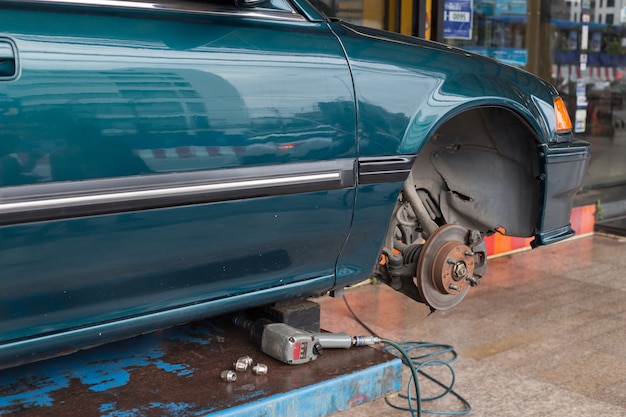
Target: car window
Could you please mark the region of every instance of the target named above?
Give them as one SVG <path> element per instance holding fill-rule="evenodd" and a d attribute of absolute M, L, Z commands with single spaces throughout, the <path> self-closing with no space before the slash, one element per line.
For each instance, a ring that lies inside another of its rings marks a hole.
<path fill-rule="evenodd" d="M 290 5 L 286 0 L 269 0 L 265 2 L 254 6 L 247 6 L 256 9 L 262 9 L 281 10 L 286 11 L 293 12 L 293 8 Z"/>
<path fill-rule="evenodd" d="M 336 13 L 336 2 L 331 0 L 310 0 L 310 3 L 319 11 L 328 17 L 335 17 Z"/>
<path fill-rule="evenodd" d="M 190 6 L 194 8 L 204 6 L 210 9 L 229 11 L 246 10 L 264 10 L 279 11 L 294 12 L 294 10 L 288 2 L 287 0 L 269 0 L 265 1 L 253 0 L 199 0 L 195 1 L 181 0 L 182 1 L 175 0 L 163 2 L 170 7 L 180 6 L 182 8 L 186 8 Z"/>

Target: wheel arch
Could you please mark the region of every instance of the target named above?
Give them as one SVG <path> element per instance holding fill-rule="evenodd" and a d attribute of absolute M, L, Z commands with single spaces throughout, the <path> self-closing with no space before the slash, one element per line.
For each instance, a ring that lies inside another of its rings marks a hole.
<path fill-rule="evenodd" d="M 515 100 L 504 100 L 500 97 L 488 98 L 470 99 L 458 105 L 447 109 L 443 115 L 430 116 L 426 111 L 418 110 L 407 126 L 399 145 L 399 152 L 403 154 L 419 154 L 424 146 L 432 139 L 442 126 L 452 122 L 465 113 L 487 108 L 496 108 L 517 118 L 519 123 L 523 124 L 534 136 L 538 143 L 547 142 L 550 135 L 550 128 L 545 122 L 543 114 L 534 103 L 531 107 Z M 530 101 L 535 101 L 530 97 L 526 97 L 526 104 Z M 434 121 L 429 121 L 428 118 L 434 118 Z"/>
<path fill-rule="evenodd" d="M 436 126 L 417 154 L 393 211 L 382 249 L 382 261 L 376 268 L 376 276 L 395 289 L 435 310 L 444 310 L 454 307 L 463 299 L 471 286 L 477 285 L 486 271 L 487 251 L 483 237 L 496 231 L 515 236 L 533 236 L 542 206 L 541 172 L 537 149 L 541 141 L 533 127 L 517 112 L 500 104 L 464 108 Z"/>

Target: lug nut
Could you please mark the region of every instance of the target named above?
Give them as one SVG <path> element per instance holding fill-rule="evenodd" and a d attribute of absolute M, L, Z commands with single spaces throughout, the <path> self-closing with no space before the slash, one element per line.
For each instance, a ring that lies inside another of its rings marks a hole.
<path fill-rule="evenodd" d="M 453 273 L 457 281 L 461 279 L 466 275 L 467 271 L 467 267 L 465 263 L 464 262 L 460 262 L 455 265 L 453 269 Z"/>
<path fill-rule="evenodd" d="M 252 369 L 253 373 L 257 375 L 266 375 L 268 371 L 268 369 L 267 365 L 259 363 L 258 363 L 254 365 Z"/>
<path fill-rule="evenodd" d="M 242 372 L 246 370 L 252 364 L 253 360 L 251 357 L 247 356 L 243 356 L 238 359 L 233 364 L 234 369 L 239 372 Z"/>
<path fill-rule="evenodd" d="M 454 284 L 450 284 L 449 287 L 450 290 L 456 291 L 460 290 L 460 287 L 459 286 Z"/>
<path fill-rule="evenodd" d="M 237 377 L 236 372 L 232 370 L 226 370 L 221 373 L 221 379 L 226 382 L 232 382 L 236 381 Z"/>

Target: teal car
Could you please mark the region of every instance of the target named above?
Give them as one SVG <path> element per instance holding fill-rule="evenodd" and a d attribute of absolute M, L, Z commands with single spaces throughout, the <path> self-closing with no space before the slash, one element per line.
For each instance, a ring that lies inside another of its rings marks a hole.
<path fill-rule="evenodd" d="M 340 289 L 373 276 L 420 302 L 440 311 L 456 306 L 486 271 L 485 236 L 495 233 L 534 238 L 533 246 L 549 244 L 574 235 L 569 222 L 573 196 L 581 186 L 590 155 L 590 144 L 575 139 L 564 104 L 551 84 L 521 70 L 441 44 L 358 26 L 327 17 L 305 0 L 173 0 L 168 2 L 112 0 L 0 0 L 0 369 L 207 317 Z"/>

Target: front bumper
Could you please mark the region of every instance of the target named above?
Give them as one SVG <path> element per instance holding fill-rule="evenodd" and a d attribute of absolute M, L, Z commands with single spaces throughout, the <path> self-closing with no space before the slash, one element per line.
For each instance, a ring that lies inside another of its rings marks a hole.
<path fill-rule="evenodd" d="M 532 243 L 533 247 L 544 245 L 560 241 L 575 235 L 570 223 L 570 219 L 574 196 L 581 188 L 589 165 L 591 148 L 590 143 L 583 141 L 576 141 L 555 146 L 541 145 L 538 152 L 540 160 L 542 186 L 543 204 L 541 215 L 536 228 L 535 239 Z"/>

